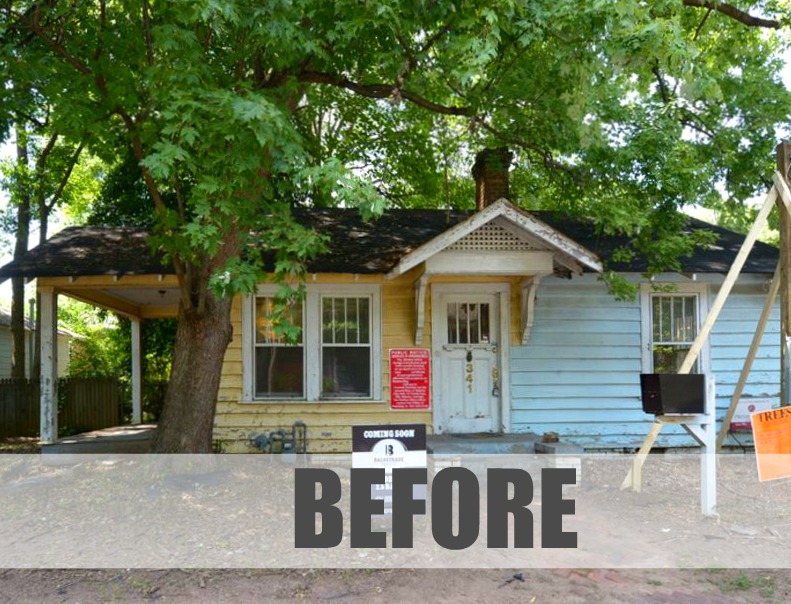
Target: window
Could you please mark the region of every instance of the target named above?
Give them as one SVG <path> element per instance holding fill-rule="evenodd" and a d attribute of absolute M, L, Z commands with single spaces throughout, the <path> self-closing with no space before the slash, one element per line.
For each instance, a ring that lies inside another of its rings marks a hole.
<path fill-rule="evenodd" d="M 680 367 L 693 343 L 697 333 L 697 295 L 667 295 L 653 294 L 651 298 L 652 346 L 653 372 L 658 373 L 676 373 Z M 697 373 L 697 362 L 691 371 Z"/>
<path fill-rule="evenodd" d="M 321 395 L 328 398 L 361 397 L 370 397 L 371 388 L 370 297 L 344 297 L 322 296 L 322 340 L 321 345 L 322 367 L 322 382 Z"/>
<path fill-rule="evenodd" d="M 449 302 L 447 306 L 448 334 L 448 344 L 476 344 L 489 342 L 489 303 Z"/>
<path fill-rule="evenodd" d="M 381 396 L 381 377 L 379 369 L 381 362 L 380 295 L 378 286 L 360 285 L 329 286 L 331 285 L 308 285 L 304 301 L 290 309 L 291 323 L 302 328 L 299 342 L 288 343 L 275 332 L 273 317 L 275 287 L 261 285 L 256 296 L 243 306 L 244 351 L 243 356 L 244 400 L 378 400 Z"/>
<path fill-rule="evenodd" d="M 649 285 L 643 286 L 643 336 L 645 354 L 643 360 L 643 371 L 658 373 L 677 373 L 697 335 L 701 315 L 705 315 L 706 287 L 700 284 L 678 284 L 678 290 L 671 293 L 660 293 L 652 291 Z M 695 373 L 705 372 L 700 368 L 707 365 L 708 350 L 705 345 L 691 371 Z"/>
<path fill-rule="evenodd" d="M 280 337 L 275 333 L 274 324 L 275 297 L 256 297 L 255 304 L 254 375 L 254 392 L 256 398 L 304 398 L 304 348 L 302 344 L 302 333 L 297 344 L 287 344 L 284 337 Z M 302 303 L 300 302 L 289 308 L 288 317 L 291 324 L 301 329 L 303 325 L 303 314 Z"/>

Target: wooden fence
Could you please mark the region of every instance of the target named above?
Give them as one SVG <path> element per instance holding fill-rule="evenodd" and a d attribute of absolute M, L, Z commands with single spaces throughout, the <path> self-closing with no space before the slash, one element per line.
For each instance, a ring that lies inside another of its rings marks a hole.
<path fill-rule="evenodd" d="M 61 378 L 58 383 L 59 414 L 58 421 L 59 431 L 72 433 L 96 430 L 121 424 L 121 386 L 118 380 L 107 378 Z M 40 427 L 40 385 L 38 380 L 16 379 L 0 379 L 0 437 L 11 436 L 38 436 Z"/>

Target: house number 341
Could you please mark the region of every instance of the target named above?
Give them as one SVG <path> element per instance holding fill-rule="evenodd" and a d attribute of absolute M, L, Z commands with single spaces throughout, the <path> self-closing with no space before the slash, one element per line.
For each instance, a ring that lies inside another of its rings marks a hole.
<path fill-rule="evenodd" d="M 471 393 L 473 392 L 473 380 L 474 380 L 473 376 L 474 368 L 473 363 L 469 362 L 466 365 L 466 375 L 465 380 L 467 383 L 468 392 Z"/>

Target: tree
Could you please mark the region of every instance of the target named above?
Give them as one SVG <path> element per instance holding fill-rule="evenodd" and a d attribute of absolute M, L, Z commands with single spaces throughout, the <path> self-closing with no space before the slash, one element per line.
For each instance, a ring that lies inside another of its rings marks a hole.
<path fill-rule="evenodd" d="M 109 154 L 122 141 L 132 149 L 153 204 L 157 242 L 172 258 L 182 295 L 172 375 L 156 445 L 158 452 L 208 452 L 223 354 L 231 337 L 230 300 L 233 293 L 250 291 L 263 273 L 260 247 L 276 252 L 279 278 L 300 278 L 306 260 L 322 246 L 319 235 L 299 229 L 289 215 L 289 204 L 347 203 L 370 213 L 386 204 L 380 193 L 401 193 L 417 158 L 431 156 L 439 167 L 446 158 L 489 143 L 516 148 L 528 199 L 593 218 L 602 230 L 626 233 L 655 266 L 669 267 L 695 244 L 682 236 L 678 208 L 688 203 L 713 203 L 717 183 L 738 200 L 759 191 L 770 167 L 776 129 L 789 115 L 789 96 L 778 77 L 786 34 L 777 18 L 781 5 L 770 1 L 751 4 L 756 16 L 726 3 L 692 0 L 587 2 L 548 0 L 517 2 L 355 0 L 272 2 L 202 0 L 186 3 L 140 1 L 57 3 L 7 2 L 3 36 L 6 68 L 16 77 L 26 76 L 41 94 L 57 99 L 57 122 L 75 132 L 90 132 L 90 145 Z M 322 142 L 310 137 L 309 116 L 337 118 L 342 128 Z M 463 126 L 465 137 L 442 137 L 442 120 L 456 131 Z M 408 137 L 398 137 L 399 123 L 413 127 Z M 362 162 L 356 174 L 346 168 Z"/>
<path fill-rule="evenodd" d="M 15 112 L 14 120 L 16 158 L 2 166 L 2 186 L 9 194 L 10 200 L 9 211 L 15 214 L 9 222 L 14 236 L 14 260 L 19 259 L 27 251 L 35 220 L 38 226 L 40 243 L 46 240 L 50 215 L 57 206 L 84 193 L 91 185 L 89 180 L 82 179 L 75 183 L 72 176 L 83 149 L 84 143 L 75 145 L 64 139 L 56 132 L 48 131 L 48 111 L 46 107 L 36 113 L 34 99 Z M 12 376 L 16 378 L 26 378 L 25 310 L 24 279 L 16 276 L 12 281 L 11 329 L 14 341 L 12 369 Z M 40 371 L 39 347 L 40 331 L 40 319 L 36 317 L 36 352 L 31 363 L 31 377 L 38 378 Z"/>

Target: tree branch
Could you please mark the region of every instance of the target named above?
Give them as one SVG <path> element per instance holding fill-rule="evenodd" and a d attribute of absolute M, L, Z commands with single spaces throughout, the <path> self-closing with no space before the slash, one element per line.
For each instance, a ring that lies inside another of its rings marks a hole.
<path fill-rule="evenodd" d="M 754 16 L 746 12 L 741 10 L 730 4 L 713 0 L 682 0 L 684 5 L 687 6 L 717 11 L 750 27 L 759 27 L 775 29 L 779 29 L 781 25 L 779 21 L 772 19 L 766 19 Z"/>
<path fill-rule="evenodd" d="M 562 163 L 555 159 L 549 151 L 545 150 L 530 142 L 504 133 L 481 119 L 474 119 L 474 123 L 479 125 L 500 140 L 514 146 L 522 148 L 528 152 L 538 156 L 545 168 L 552 170 L 557 170 L 566 173 L 575 181 L 579 181 L 581 175 L 580 171 Z"/>
<path fill-rule="evenodd" d="M 56 132 L 49 138 L 45 146 L 40 153 L 36 163 L 36 172 L 41 173 L 43 172 L 46 166 L 49 156 L 54 148 L 57 141 L 60 135 Z"/>
<path fill-rule="evenodd" d="M 52 196 L 49 204 L 47 204 L 47 211 L 51 211 L 59 200 L 70 178 L 74 168 L 85 145 L 83 140 L 72 155 L 66 170 L 63 175 L 60 181 L 57 189 Z"/>
<path fill-rule="evenodd" d="M 30 21 L 30 28 L 43 42 L 64 59 L 78 71 L 84 75 L 88 75 L 92 73 L 90 68 L 73 56 L 66 48 L 50 37 L 45 29 L 41 24 L 41 7 L 37 5 L 32 14 Z"/>
<path fill-rule="evenodd" d="M 153 66 L 155 62 L 154 57 L 153 44 L 151 32 L 150 13 L 150 9 L 148 0 L 144 0 L 142 4 L 142 18 L 146 51 L 147 62 L 149 66 Z"/>
<path fill-rule="evenodd" d="M 712 12 L 712 9 L 708 9 L 705 14 L 698 26 L 693 37 L 693 40 L 697 40 L 704 26 Z"/>
<path fill-rule="evenodd" d="M 670 101 L 670 97 L 667 85 L 660 71 L 659 67 L 658 62 L 653 65 L 652 70 L 655 76 L 658 83 L 660 94 L 664 103 L 669 105 Z"/>
<path fill-rule="evenodd" d="M 361 84 L 345 78 L 321 72 L 303 71 L 296 76 L 297 81 L 307 83 L 329 85 L 346 89 L 365 97 L 378 99 L 395 98 L 400 98 L 410 101 L 416 105 L 433 112 L 447 115 L 466 116 L 471 116 L 472 112 L 469 107 L 450 106 L 437 103 L 410 91 L 396 89 L 393 85 L 383 84 Z"/>

